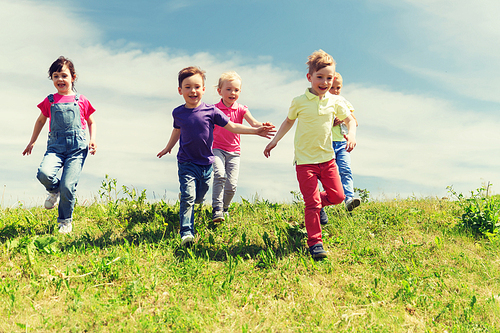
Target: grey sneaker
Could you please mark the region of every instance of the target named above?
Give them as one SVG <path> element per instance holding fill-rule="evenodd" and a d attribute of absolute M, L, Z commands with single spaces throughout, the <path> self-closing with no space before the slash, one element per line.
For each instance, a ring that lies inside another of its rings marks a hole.
<path fill-rule="evenodd" d="M 322 259 L 327 257 L 327 252 L 324 250 L 323 245 L 322 243 L 317 243 L 309 248 L 312 258 L 317 259 Z"/>
<path fill-rule="evenodd" d="M 182 235 L 181 242 L 181 246 L 188 246 L 193 242 L 194 238 L 194 236 L 190 234 L 187 235 L 183 236 Z"/>
<path fill-rule="evenodd" d="M 55 193 L 50 193 L 50 191 L 45 201 L 44 206 L 47 209 L 53 209 L 59 200 L 59 192 Z"/>
<path fill-rule="evenodd" d="M 328 222 L 328 217 L 324 209 L 324 208 L 325 207 L 321 208 L 320 213 L 320 224 L 322 225 L 326 225 Z"/>
<path fill-rule="evenodd" d="M 231 216 L 230 215 L 227 209 L 226 208 L 223 212 L 224 218 L 227 219 Z"/>
<path fill-rule="evenodd" d="M 223 222 L 225 218 L 224 215 L 223 211 L 218 210 L 214 210 L 213 213 L 213 222 Z"/>
<path fill-rule="evenodd" d="M 356 198 L 350 198 L 352 199 L 348 199 L 345 203 L 345 206 L 346 208 L 349 212 L 353 210 L 360 205 L 361 202 L 360 199 Z"/>
<path fill-rule="evenodd" d="M 62 222 L 60 223 L 59 224 L 59 233 L 63 234 L 67 234 L 72 232 L 72 222 Z"/>

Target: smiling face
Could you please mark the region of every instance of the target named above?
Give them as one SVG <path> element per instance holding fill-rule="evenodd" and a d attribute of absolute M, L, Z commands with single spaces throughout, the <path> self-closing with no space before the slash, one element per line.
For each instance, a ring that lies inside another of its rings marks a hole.
<path fill-rule="evenodd" d="M 241 91 L 241 82 L 238 78 L 233 80 L 227 80 L 223 82 L 222 87 L 217 89 L 218 92 L 221 97 L 223 102 L 226 107 L 231 107 L 238 98 Z"/>
<path fill-rule="evenodd" d="M 312 93 L 320 97 L 320 99 L 328 92 L 332 85 L 334 79 L 335 71 L 335 65 L 331 65 L 323 68 L 310 74 L 308 72 L 307 77 L 308 81 L 311 82 L 311 93 Z"/>
<path fill-rule="evenodd" d="M 182 95 L 186 103 L 185 108 L 195 108 L 201 104 L 201 100 L 205 90 L 204 82 L 202 77 L 199 73 L 186 78 L 182 81 L 182 85 L 178 89 L 180 95 Z"/>
<path fill-rule="evenodd" d="M 58 72 L 53 72 L 51 76 L 52 81 L 55 87 L 60 95 L 69 95 L 73 93 L 72 87 L 75 79 L 71 74 L 71 73 L 67 66 L 63 66 L 63 68 Z"/>
<path fill-rule="evenodd" d="M 329 91 L 332 94 L 336 95 L 340 95 L 341 90 L 343 85 L 342 86 L 342 81 L 335 79 L 333 83 L 332 82 L 332 86 Z"/>

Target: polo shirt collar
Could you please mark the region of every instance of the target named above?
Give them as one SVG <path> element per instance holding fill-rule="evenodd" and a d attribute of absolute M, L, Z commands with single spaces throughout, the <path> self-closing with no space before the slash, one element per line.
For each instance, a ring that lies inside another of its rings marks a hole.
<path fill-rule="evenodd" d="M 237 110 L 238 108 L 238 104 L 237 102 L 233 103 L 234 104 L 230 107 L 228 107 L 223 103 L 222 98 L 219 103 L 217 103 L 216 107 L 220 109 L 220 110 L 224 109 L 228 109 Z"/>

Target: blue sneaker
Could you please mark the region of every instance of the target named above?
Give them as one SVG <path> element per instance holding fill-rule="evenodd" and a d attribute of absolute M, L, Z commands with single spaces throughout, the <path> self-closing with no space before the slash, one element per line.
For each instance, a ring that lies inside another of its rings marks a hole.
<path fill-rule="evenodd" d="M 321 208 L 320 213 L 320 224 L 322 225 L 326 225 L 328 222 L 328 217 L 324 209 L 324 208 L 325 207 Z"/>
<path fill-rule="evenodd" d="M 312 258 L 317 259 L 322 259 L 327 257 L 327 252 L 324 250 L 323 245 L 322 243 L 317 243 L 309 248 L 309 250 L 312 256 Z"/>

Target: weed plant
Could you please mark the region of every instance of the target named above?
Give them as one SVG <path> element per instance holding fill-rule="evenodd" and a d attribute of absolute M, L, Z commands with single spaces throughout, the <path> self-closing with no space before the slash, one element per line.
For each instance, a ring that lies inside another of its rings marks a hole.
<path fill-rule="evenodd" d="M 313 261 L 308 254 L 303 220 L 304 208 L 299 195 L 293 192 L 293 203 L 274 203 L 258 197 L 231 204 L 229 219 L 215 225 L 211 220 L 211 208 L 205 205 L 196 206 L 195 224 L 197 233 L 193 247 L 181 248 L 178 233 L 178 202 L 146 201 L 146 191 L 117 186 L 116 180 L 106 177 L 94 203 L 75 208 L 73 234 L 59 235 L 56 228 L 57 211 L 40 208 L 0 208 L 0 311 L 3 319 L 0 325 L 1 332 L 333 332 L 498 332 L 500 328 L 500 273 L 499 242 L 496 237 L 487 237 L 463 227 L 464 201 L 439 200 L 435 198 L 371 201 L 366 196 L 363 204 L 350 214 L 340 206 L 326 208 L 330 223 L 323 228 L 323 239 L 330 256 L 325 260 Z"/>

